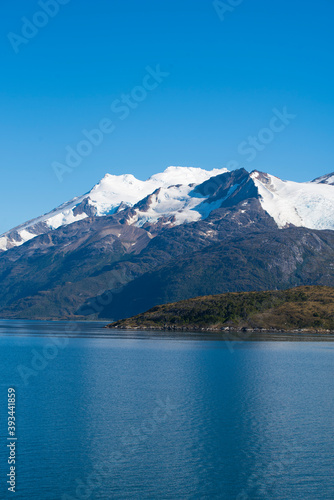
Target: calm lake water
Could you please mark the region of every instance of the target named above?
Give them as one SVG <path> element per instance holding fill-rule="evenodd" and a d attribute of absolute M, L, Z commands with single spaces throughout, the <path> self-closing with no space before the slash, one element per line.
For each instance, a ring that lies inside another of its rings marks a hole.
<path fill-rule="evenodd" d="M 101 323 L 87 323 L 0 321 L 0 440 L 0 497 L 26 500 L 121 499 L 217 499 L 334 500 L 334 342 L 250 342 L 228 343 L 189 335 L 188 339 L 143 332 L 128 334 L 103 330 Z M 16 495 L 7 491 L 7 390 L 10 386 L 16 388 L 16 474 Z"/>

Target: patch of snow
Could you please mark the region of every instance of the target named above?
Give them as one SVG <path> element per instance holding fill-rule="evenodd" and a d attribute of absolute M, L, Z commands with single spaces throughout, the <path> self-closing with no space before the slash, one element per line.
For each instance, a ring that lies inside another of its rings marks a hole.
<path fill-rule="evenodd" d="M 50 229 L 56 229 L 61 226 L 63 226 L 76 222 L 85 218 L 87 218 L 87 214 L 83 213 L 80 214 L 75 216 L 73 212 L 73 210 L 66 210 L 63 212 L 61 212 L 54 216 L 48 219 L 46 222 Z"/>
<path fill-rule="evenodd" d="M 34 234 L 24 229 L 23 230 L 19 232 L 19 234 L 23 241 L 28 241 L 36 236 L 36 234 Z"/>
<path fill-rule="evenodd" d="M 137 212 L 135 215 L 127 219 L 127 224 L 130 225 L 135 224 L 138 220 Z"/>
<path fill-rule="evenodd" d="M 7 241 L 8 241 L 6 237 L 1 237 L 0 240 L 0 250 L 6 251 L 7 249 Z"/>
<path fill-rule="evenodd" d="M 24 229 L 20 231 L 18 231 L 18 234 L 20 238 L 18 241 L 15 237 L 15 239 L 9 240 L 8 237 L 4 236 L 0 238 L 0 249 L 5 251 L 9 249 L 14 247 L 19 246 L 33 238 L 36 237 L 36 234 L 30 232 Z"/>

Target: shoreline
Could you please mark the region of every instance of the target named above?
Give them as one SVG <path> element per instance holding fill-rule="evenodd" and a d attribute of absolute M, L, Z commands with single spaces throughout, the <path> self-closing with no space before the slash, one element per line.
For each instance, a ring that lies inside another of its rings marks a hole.
<path fill-rule="evenodd" d="M 104 328 L 110 330 L 114 333 L 118 332 L 121 333 L 135 334 L 140 332 L 148 334 L 147 338 L 153 338 L 149 335 L 156 333 L 159 338 L 171 337 L 175 339 L 182 339 L 197 340 L 219 340 L 231 342 L 256 341 L 309 341 L 313 342 L 322 341 L 334 342 L 334 331 L 305 329 L 283 330 L 274 329 L 270 330 L 230 328 L 225 329 L 209 328 L 179 328 L 133 327 L 113 327 L 105 326 Z"/>
<path fill-rule="evenodd" d="M 295 329 L 289 329 L 271 328 L 267 329 L 261 328 L 237 327 L 230 326 L 217 328 L 218 327 L 205 327 L 193 326 L 189 327 L 173 326 L 140 326 L 128 324 L 130 325 L 118 326 L 111 326 L 107 325 L 103 327 L 106 329 L 117 330 L 122 330 L 165 331 L 174 331 L 195 332 L 193 333 L 202 332 L 233 333 L 240 332 L 244 333 L 269 334 L 289 334 L 293 333 L 296 334 L 334 335 L 334 330 L 306 328 Z"/>

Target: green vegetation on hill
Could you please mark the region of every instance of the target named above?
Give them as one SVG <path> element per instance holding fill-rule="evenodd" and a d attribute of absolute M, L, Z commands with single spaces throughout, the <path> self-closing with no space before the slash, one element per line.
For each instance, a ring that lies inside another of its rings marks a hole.
<path fill-rule="evenodd" d="M 281 291 L 227 293 L 218 295 L 203 296 L 178 302 L 156 306 L 144 313 L 112 323 L 107 327 L 114 328 L 131 329 L 135 328 L 144 329 L 151 328 L 162 329 L 166 328 L 191 330 L 196 329 L 222 330 L 227 328 L 238 329 L 255 329 L 288 331 L 293 329 L 318 330 L 334 330 L 334 288 L 322 286 L 303 286 Z"/>

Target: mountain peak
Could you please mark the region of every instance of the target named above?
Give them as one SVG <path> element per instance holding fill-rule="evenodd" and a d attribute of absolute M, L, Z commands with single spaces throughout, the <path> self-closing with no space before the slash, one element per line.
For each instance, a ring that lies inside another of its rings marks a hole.
<path fill-rule="evenodd" d="M 322 184 L 327 184 L 334 185 L 334 172 L 331 172 L 333 173 L 323 175 L 323 176 L 317 178 L 312 181 L 313 183 Z"/>

